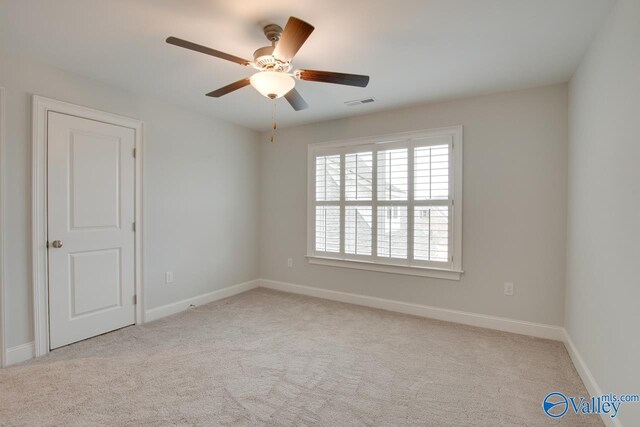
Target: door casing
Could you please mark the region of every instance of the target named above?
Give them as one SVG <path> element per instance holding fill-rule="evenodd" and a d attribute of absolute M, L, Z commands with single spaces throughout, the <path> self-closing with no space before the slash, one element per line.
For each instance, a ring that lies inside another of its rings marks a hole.
<path fill-rule="evenodd" d="M 144 231 L 143 212 L 143 139 L 144 125 L 142 121 L 52 99 L 34 95 L 33 99 L 32 162 L 32 252 L 33 302 L 35 357 L 46 355 L 49 351 L 48 260 L 46 247 L 47 239 L 47 120 L 49 111 L 55 112 L 126 127 L 134 130 L 134 146 L 136 151 L 135 164 L 135 221 L 136 225 L 135 236 L 135 289 L 137 298 L 136 311 L 136 324 L 144 323 L 143 262 L 143 235 Z"/>

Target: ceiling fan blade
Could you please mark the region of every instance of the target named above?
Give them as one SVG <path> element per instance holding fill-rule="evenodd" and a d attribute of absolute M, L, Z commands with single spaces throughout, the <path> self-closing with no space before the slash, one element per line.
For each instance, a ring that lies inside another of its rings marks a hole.
<path fill-rule="evenodd" d="M 294 88 L 284 95 L 284 98 L 288 101 L 295 111 L 299 111 L 308 108 L 308 105 L 297 90 Z"/>
<path fill-rule="evenodd" d="M 168 37 L 166 40 L 167 43 L 184 48 L 202 53 L 237 63 L 241 65 L 246 66 L 250 65 L 250 61 L 242 58 L 219 51 L 214 49 L 191 42 L 181 39 L 174 37 Z"/>
<path fill-rule="evenodd" d="M 240 80 L 218 89 L 206 94 L 206 96 L 215 97 L 220 97 L 234 91 L 244 87 L 250 84 L 250 80 L 248 77 L 244 79 Z"/>
<path fill-rule="evenodd" d="M 295 76 L 302 80 L 346 85 L 362 87 L 366 87 L 369 82 L 369 76 L 363 75 L 349 74 L 333 72 L 312 70 L 295 70 Z"/>
<path fill-rule="evenodd" d="M 311 25 L 295 17 L 290 17 L 273 52 L 273 56 L 282 61 L 286 62 L 290 62 L 315 28 Z"/>

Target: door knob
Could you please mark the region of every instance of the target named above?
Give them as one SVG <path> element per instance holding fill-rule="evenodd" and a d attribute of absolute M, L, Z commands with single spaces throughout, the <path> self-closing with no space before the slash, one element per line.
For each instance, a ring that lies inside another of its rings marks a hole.
<path fill-rule="evenodd" d="M 52 246 L 55 248 L 60 248 L 64 245 L 63 244 L 60 240 L 56 240 L 52 242 Z"/>

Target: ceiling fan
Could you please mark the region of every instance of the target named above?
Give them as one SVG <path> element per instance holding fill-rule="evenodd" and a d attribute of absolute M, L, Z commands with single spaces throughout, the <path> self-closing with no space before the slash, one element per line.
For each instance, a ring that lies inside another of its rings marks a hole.
<path fill-rule="evenodd" d="M 313 31 L 313 26 L 295 17 L 290 17 L 284 29 L 275 24 L 266 25 L 263 29 L 265 35 L 272 44 L 255 50 L 252 61 L 175 37 L 167 37 L 166 42 L 170 44 L 227 60 L 241 65 L 255 68 L 258 72 L 249 77 L 240 80 L 206 94 L 212 97 L 220 97 L 251 84 L 259 92 L 267 98 L 274 99 L 284 96 L 291 106 L 297 111 L 305 109 L 309 106 L 295 88 L 295 79 L 309 81 L 338 84 L 361 87 L 366 87 L 369 81 L 369 76 L 313 70 L 299 69 L 292 71 L 291 61 Z"/>

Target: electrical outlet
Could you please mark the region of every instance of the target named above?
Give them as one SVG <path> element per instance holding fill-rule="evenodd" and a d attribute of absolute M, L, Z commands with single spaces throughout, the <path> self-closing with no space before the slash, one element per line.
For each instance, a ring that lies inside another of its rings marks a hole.
<path fill-rule="evenodd" d="M 513 296 L 514 294 L 514 284 L 511 282 L 505 282 L 504 285 L 504 295 L 509 296 Z"/>
<path fill-rule="evenodd" d="M 293 260 L 290 256 L 287 261 L 287 265 L 289 268 L 293 267 Z"/>
<path fill-rule="evenodd" d="M 165 283 L 168 284 L 173 283 L 174 281 L 174 273 L 171 271 L 169 271 L 165 273 Z"/>

